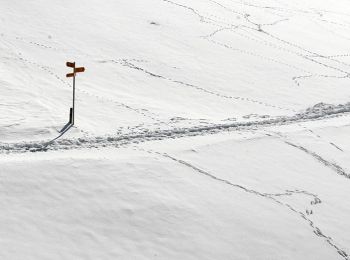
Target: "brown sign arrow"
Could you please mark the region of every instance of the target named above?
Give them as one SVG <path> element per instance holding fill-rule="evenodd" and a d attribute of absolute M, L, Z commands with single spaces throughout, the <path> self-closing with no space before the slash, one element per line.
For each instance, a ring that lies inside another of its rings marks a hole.
<path fill-rule="evenodd" d="M 83 67 L 79 67 L 74 69 L 74 73 L 84 72 L 85 70 L 85 68 Z"/>
<path fill-rule="evenodd" d="M 75 68 L 75 62 L 67 62 L 66 65 L 68 67 L 70 67 Z"/>
<path fill-rule="evenodd" d="M 66 74 L 67 79 L 69 77 L 74 77 L 74 73 L 68 73 L 70 74 Z"/>

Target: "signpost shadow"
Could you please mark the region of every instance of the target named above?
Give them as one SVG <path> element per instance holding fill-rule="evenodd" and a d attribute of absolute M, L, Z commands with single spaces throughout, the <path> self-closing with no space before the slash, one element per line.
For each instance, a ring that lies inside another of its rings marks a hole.
<path fill-rule="evenodd" d="M 64 135 L 73 125 L 72 123 L 68 122 L 62 130 L 61 130 L 59 135 L 53 139 L 47 142 L 46 145 L 47 146 L 49 145 Z"/>
<path fill-rule="evenodd" d="M 64 132 L 68 127 L 70 128 L 72 124 L 73 123 L 69 122 L 58 132 L 60 133 Z"/>

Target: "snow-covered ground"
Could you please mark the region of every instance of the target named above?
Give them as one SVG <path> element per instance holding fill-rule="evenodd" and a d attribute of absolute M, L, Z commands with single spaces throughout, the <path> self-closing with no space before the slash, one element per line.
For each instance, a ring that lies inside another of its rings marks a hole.
<path fill-rule="evenodd" d="M 255 0 L 114 0 L 100 1 L 52 0 L 0 1 L 0 259 L 234 259 L 241 260 L 350 259 L 350 41 L 350 2 L 345 0 Z M 72 92 L 72 81 L 64 76 L 71 71 L 65 65 L 66 61 L 75 61 L 77 65 L 87 67 L 85 72 L 77 76 L 76 124 L 63 135 L 59 132 L 67 124 Z"/>

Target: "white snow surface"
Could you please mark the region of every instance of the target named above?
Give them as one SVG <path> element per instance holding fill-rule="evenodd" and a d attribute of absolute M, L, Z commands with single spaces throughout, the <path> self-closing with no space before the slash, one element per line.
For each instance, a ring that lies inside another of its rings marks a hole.
<path fill-rule="evenodd" d="M 304 260 L 350 260 L 350 1 L 346 0 L 124 0 L 49 0 L 0 0 L 0 259 L 113 259 Z M 75 125 L 63 134 L 59 131 L 66 125 L 72 101 L 72 79 L 64 77 L 71 70 L 64 65 L 68 60 L 86 68 L 86 72 L 77 75 L 77 97 Z"/>

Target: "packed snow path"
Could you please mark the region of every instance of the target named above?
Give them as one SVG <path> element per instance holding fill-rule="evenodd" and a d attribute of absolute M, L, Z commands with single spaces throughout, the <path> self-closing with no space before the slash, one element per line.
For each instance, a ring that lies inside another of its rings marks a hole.
<path fill-rule="evenodd" d="M 322 104 L 319 104 L 314 107 L 309 109 L 302 113 L 289 117 L 280 117 L 273 119 L 225 124 L 220 124 L 200 126 L 195 126 L 188 128 L 179 128 L 167 130 L 157 130 L 151 131 L 148 129 L 140 129 L 128 134 L 122 134 L 111 136 L 97 136 L 81 138 L 67 139 L 58 139 L 62 134 L 50 141 L 32 142 L 23 142 L 7 144 L 0 144 L 0 153 L 27 152 L 45 152 L 51 150 L 65 150 L 70 149 L 93 148 L 116 146 L 155 140 L 169 139 L 210 134 L 213 134 L 224 131 L 234 131 L 254 129 L 263 127 L 283 125 L 322 120 L 347 115 L 350 111 L 350 104 L 334 106 Z"/>

